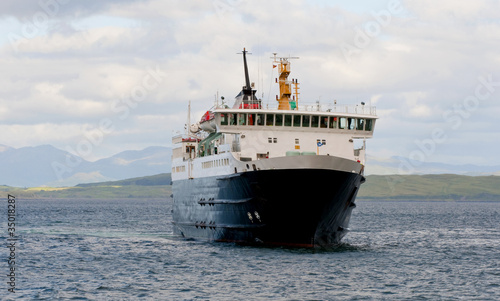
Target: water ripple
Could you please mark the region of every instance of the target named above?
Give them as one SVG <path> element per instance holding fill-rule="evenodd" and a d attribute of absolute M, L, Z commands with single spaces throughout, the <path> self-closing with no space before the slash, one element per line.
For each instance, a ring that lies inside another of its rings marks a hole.
<path fill-rule="evenodd" d="M 429 203 L 407 202 L 395 203 L 373 202 L 359 202 L 351 220 L 351 231 L 341 245 L 328 250 L 275 247 L 257 247 L 232 244 L 199 242 L 180 239 L 172 234 L 170 210 L 170 201 L 160 200 L 84 201 L 61 200 L 57 201 L 20 201 L 23 217 L 18 229 L 20 235 L 18 297 L 29 300 L 133 300 L 137 299 L 184 300 L 375 300 L 500 300 L 500 264 L 497 257 L 500 252 L 500 232 L 497 228 L 500 203 Z"/>

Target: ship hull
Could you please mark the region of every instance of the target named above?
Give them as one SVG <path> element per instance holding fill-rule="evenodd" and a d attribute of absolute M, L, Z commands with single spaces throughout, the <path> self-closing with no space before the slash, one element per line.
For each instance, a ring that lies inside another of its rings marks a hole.
<path fill-rule="evenodd" d="M 179 180 L 173 181 L 173 193 L 174 197 L 173 214 L 174 232 L 184 237 L 212 241 L 222 241 L 257 244 L 314 247 L 327 247 L 339 244 L 343 236 L 347 233 L 349 221 L 358 189 L 364 180 L 363 176 L 357 173 L 328 169 L 279 169 L 250 171 L 228 175 Z"/>

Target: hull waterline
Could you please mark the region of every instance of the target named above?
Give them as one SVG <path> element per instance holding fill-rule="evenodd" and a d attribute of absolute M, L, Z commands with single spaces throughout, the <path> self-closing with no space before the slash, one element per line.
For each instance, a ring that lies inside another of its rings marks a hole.
<path fill-rule="evenodd" d="M 300 246 L 320 246 L 325 247 L 338 244 L 347 232 L 351 212 L 355 206 L 354 201 L 360 185 L 365 179 L 359 174 L 333 170 L 309 169 L 292 169 L 290 170 L 273 170 L 253 171 L 225 176 L 219 176 L 182 180 L 173 183 L 174 204 L 173 211 L 174 229 L 177 234 L 186 237 L 211 241 L 220 241 L 258 244 Z"/>

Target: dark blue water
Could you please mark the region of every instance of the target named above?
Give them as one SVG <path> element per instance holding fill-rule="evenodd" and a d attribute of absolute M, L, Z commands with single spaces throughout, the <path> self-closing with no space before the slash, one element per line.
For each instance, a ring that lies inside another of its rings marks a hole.
<path fill-rule="evenodd" d="M 351 230 L 341 247 L 333 250 L 319 250 L 239 246 L 232 244 L 186 241 L 172 236 L 171 215 L 171 200 L 76 201 L 72 200 L 17 200 L 17 231 L 21 239 L 17 250 L 18 266 L 16 299 L 34 300 L 133 300 L 141 298 L 155 300 L 440 300 L 500 300 L 500 203 L 412 202 L 359 202 L 351 220 Z M 0 273 L 0 300 L 15 299 L 7 290 L 6 264 L 7 250 L 2 247 Z M 6 210 L 2 210 L 0 220 L 3 228 L 0 241 L 6 241 Z"/>

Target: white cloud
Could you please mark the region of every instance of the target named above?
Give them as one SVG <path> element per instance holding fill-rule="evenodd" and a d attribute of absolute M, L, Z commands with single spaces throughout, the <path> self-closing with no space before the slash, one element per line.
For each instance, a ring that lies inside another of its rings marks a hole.
<path fill-rule="evenodd" d="M 490 18 L 498 17 L 500 4 L 497 0 L 492 0 L 463 1 L 459 2 L 451 0 L 442 0 L 438 2 L 430 0 L 408 0 L 403 3 L 406 7 L 422 20 L 435 23 L 454 21 L 467 21 L 475 23 L 491 20 Z M 458 25 L 462 25 L 459 22 Z"/>
<path fill-rule="evenodd" d="M 11 124 L 0 124 L 0 131 L 2 134 L 2 144 L 17 148 L 27 146 L 32 146 L 50 143 L 60 147 L 68 141 L 70 141 L 81 135 L 82 127 L 77 124 L 55 124 L 51 123 L 31 124 L 16 124 L 15 122 L 11 122 Z"/>
<path fill-rule="evenodd" d="M 448 146 L 437 149 L 436 158 L 447 161 L 445 151 L 450 147 L 464 152 L 464 159 L 473 164 L 474 146 L 467 142 L 471 137 L 453 129 L 441 114 L 474 93 L 480 76 L 492 74 L 495 81 L 500 81 L 500 61 L 498 35 L 500 31 L 500 1 L 485 0 L 469 2 L 417 0 L 400 1 L 405 11 L 391 17 L 390 23 L 363 48 L 352 54 L 350 64 L 339 49 L 342 43 L 354 43 L 356 29 L 375 19 L 370 12 L 387 9 L 387 1 L 371 1 L 369 5 L 345 4 L 340 1 L 221 1 L 230 4 L 221 11 L 216 8 L 213 1 L 90 1 L 85 5 L 71 2 L 61 8 L 38 35 L 24 39 L 16 53 L 5 36 L 0 41 L 0 65 L 0 116 L 1 144 L 17 147 L 29 145 L 50 144 L 57 146 L 75 145 L 83 137 L 85 126 L 97 126 L 103 118 L 111 119 L 115 128 L 92 153 L 93 159 L 110 155 L 125 149 L 137 149 L 152 145 L 168 145 L 172 130 L 183 130 L 188 99 L 192 101 L 193 121 L 213 105 L 215 93 L 231 101 L 244 83 L 241 56 L 235 54 L 245 47 L 254 53 L 249 58 L 250 77 L 264 94 L 264 102 L 274 102 L 276 90 L 269 57 L 274 53 L 301 57 L 292 62 L 292 76 L 301 82 L 301 99 L 302 103 L 324 102 L 336 100 L 340 103 L 358 103 L 362 101 L 376 105 L 380 117 L 375 138 L 369 142 L 369 150 L 382 156 L 404 155 L 414 147 L 414 140 L 427 138 L 432 128 L 440 127 L 462 139 L 450 140 Z M 15 33 L 22 36 L 23 19 L 30 21 L 39 8 L 37 1 L 28 2 L 4 1 L 0 4 L 2 33 Z M 467 121 L 467 130 L 477 134 L 486 130 L 500 108 L 498 87 L 487 100 L 483 100 Z M 147 90 L 147 98 L 128 107 L 128 114 L 125 118 L 111 106 L 118 100 L 122 106 L 135 87 L 142 84 L 149 68 L 159 68 L 164 75 L 156 88 Z M 494 150 L 500 146 L 497 132 L 489 133 L 494 136 L 484 147 Z"/>

